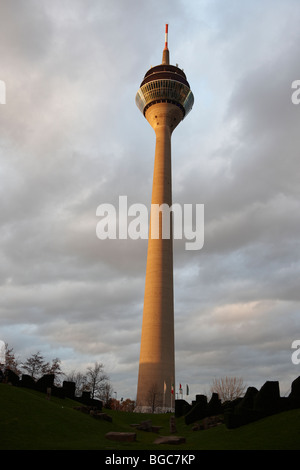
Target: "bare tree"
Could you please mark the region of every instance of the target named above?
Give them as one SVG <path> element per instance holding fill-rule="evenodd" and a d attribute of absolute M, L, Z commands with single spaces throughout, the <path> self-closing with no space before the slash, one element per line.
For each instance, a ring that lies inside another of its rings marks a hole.
<path fill-rule="evenodd" d="M 35 379 L 37 379 L 45 374 L 54 374 L 56 379 L 63 373 L 60 366 L 61 361 L 57 358 L 53 359 L 51 364 L 45 361 L 44 357 L 38 352 L 27 358 L 25 362 L 21 364 L 21 368 L 25 370 L 29 375 Z"/>
<path fill-rule="evenodd" d="M 222 402 L 231 401 L 242 396 L 244 393 L 246 388 L 241 377 L 226 377 L 221 378 L 213 380 L 211 388 L 211 393 L 217 393 Z"/>
<path fill-rule="evenodd" d="M 40 352 L 38 352 L 27 358 L 25 362 L 21 364 L 21 368 L 25 370 L 30 376 L 36 379 L 37 378 L 44 373 L 45 373 L 46 369 L 49 365 L 50 364 L 45 363 L 44 360 L 43 356 L 41 356 Z"/>
<path fill-rule="evenodd" d="M 111 408 L 112 407 L 112 403 L 111 402 L 112 398 L 113 388 L 108 380 L 107 380 L 105 381 L 104 381 L 99 390 L 97 397 L 103 401 L 105 407 Z"/>
<path fill-rule="evenodd" d="M 18 375 L 20 374 L 19 366 L 19 362 L 15 357 L 15 355 L 13 351 L 13 348 L 9 348 L 8 343 L 5 343 L 5 363 L 4 365 L 6 369 L 9 369 Z"/>
<path fill-rule="evenodd" d="M 68 374 L 65 377 L 67 381 L 70 381 L 75 383 L 75 394 L 76 396 L 80 396 L 82 392 L 82 391 L 87 390 L 87 379 L 86 375 L 80 372 L 77 372 L 73 370 Z"/>
<path fill-rule="evenodd" d="M 63 373 L 61 369 L 61 360 L 58 358 L 54 358 L 51 364 L 47 364 L 44 369 L 45 373 L 50 374 L 54 374 L 55 378 L 55 380 L 58 384 L 59 378 L 60 376 L 64 374 Z"/>
<path fill-rule="evenodd" d="M 158 387 L 156 383 L 154 383 L 149 389 L 147 395 L 147 403 L 151 409 L 151 412 L 154 413 L 157 409 L 163 405 L 162 400 L 162 395 L 163 394 L 158 391 Z"/>
<path fill-rule="evenodd" d="M 109 380 L 108 376 L 104 372 L 104 364 L 95 362 L 94 367 L 87 367 L 87 382 L 86 384 L 91 393 L 91 398 L 100 398 L 104 394 L 107 387 L 107 383 Z"/>

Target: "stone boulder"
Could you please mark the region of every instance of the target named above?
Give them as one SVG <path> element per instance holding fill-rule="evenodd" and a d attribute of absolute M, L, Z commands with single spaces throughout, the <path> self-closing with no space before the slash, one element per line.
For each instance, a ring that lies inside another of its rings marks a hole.
<path fill-rule="evenodd" d="M 23 387 L 31 389 L 35 389 L 35 380 L 30 375 L 24 374 L 23 374 L 20 382 L 20 386 Z"/>
<path fill-rule="evenodd" d="M 222 406 L 221 401 L 217 393 L 213 393 L 211 398 L 207 406 L 207 415 L 210 416 L 218 415 L 218 414 L 222 413 Z"/>
<path fill-rule="evenodd" d="M 245 409 L 252 409 L 254 405 L 254 400 L 258 393 L 258 390 L 254 387 L 248 387 L 245 395 L 235 408 L 236 412 L 237 411 Z"/>
<path fill-rule="evenodd" d="M 147 432 L 152 432 L 152 422 L 151 420 L 147 420 L 142 422 L 135 427 L 139 430 L 141 430 Z"/>
<path fill-rule="evenodd" d="M 173 436 L 162 436 L 158 438 L 154 441 L 154 444 L 169 444 L 176 445 L 181 444 L 186 442 L 186 438 L 185 437 L 177 436 L 171 435 Z"/>
<path fill-rule="evenodd" d="M 45 393 L 46 392 L 48 388 L 52 388 L 54 384 L 54 378 L 55 378 L 54 374 L 45 374 L 39 379 L 37 381 L 35 385 L 36 390 L 40 391 Z"/>
<path fill-rule="evenodd" d="M 182 399 L 178 400 L 175 400 L 175 417 L 178 418 L 187 414 L 191 409 L 191 405 L 186 401 Z"/>
<path fill-rule="evenodd" d="M 296 408 L 300 407 L 300 376 L 292 382 L 291 387 L 291 392 L 288 398 L 289 399 L 290 405 L 292 408 Z"/>
<path fill-rule="evenodd" d="M 109 415 L 100 411 L 100 412 L 97 410 L 91 410 L 90 413 L 91 416 L 96 419 L 100 420 L 104 420 L 110 422 L 112 422 L 112 417 Z"/>
<path fill-rule="evenodd" d="M 253 406 L 254 411 L 257 411 L 263 415 L 261 416 L 265 416 L 276 413 L 280 411 L 280 398 L 279 381 L 267 381 L 261 388 L 259 392 L 255 395 L 254 399 Z"/>
<path fill-rule="evenodd" d="M 105 436 L 107 439 L 115 441 L 119 441 L 124 442 L 124 441 L 129 442 L 134 442 L 136 439 L 136 433 L 126 432 L 107 432 Z"/>
<path fill-rule="evenodd" d="M 208 411 L 207 398 L 205 395 L 196 395 L 196 402 L 189 412 L 186 414 L 185 418 L 185 422 L 187 425 L 193 423 L 198 420 L 202 419 L 207 416 Z"/>
<path fill-rule="evenodd" d="M 75 382 L 71 381 L 63 381 L 63 387 L 65 395 L 65 397 L 72 399 L 76 398 L 75 397 L 75 390 L 76 386 Z"/>
<path fill-rule="evenodd" d="M 16 373 L 11 370 L 7 368 L 4 373 L 4 381 L 7 383 L 15 386 L 19 384 L 19 377 Z"/>
<path fill-rule="evenodd" d="M 151 419 L 150 420 L 144 421 L 138 424 L 133 424 L 129 425 L 139 430 L 147 432 L 153 432 L 158 433 L 162 426 L 153 426 Z"/>

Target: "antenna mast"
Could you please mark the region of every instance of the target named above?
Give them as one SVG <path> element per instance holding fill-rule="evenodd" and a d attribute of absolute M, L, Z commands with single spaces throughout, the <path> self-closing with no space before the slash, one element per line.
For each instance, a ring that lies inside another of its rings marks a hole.
<path fill-rule="evenodd" d="M 165 46 L 163 51 L 162 64 L 170 65 L 169 64 L 169 58 L 168 41 L 168 24 L 166 24 L 165 27 Z"/>

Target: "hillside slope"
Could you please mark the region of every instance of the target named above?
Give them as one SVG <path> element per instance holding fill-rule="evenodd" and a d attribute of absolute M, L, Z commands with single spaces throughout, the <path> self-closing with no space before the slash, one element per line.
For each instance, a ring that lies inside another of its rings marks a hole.
<path fill-rule="evenodd" d="M 155 426 L 162 426 L 159 435 L 169 435 L 169 415 L 143 415 L 114 411 L 105 411 L 112 416 L 112 422 L 97 420 L 84 413 L 74 410 L 77 403 L 68 399 L 60 399 L 53 397 L 49 400 L 42 394 L 31 390 L 0 384 L 0 450 L 23 449 L 30 450 L 49 449 L 80 450 L 97 449 L 118 450 L 148 449 L 165 450 L 169 447 L 154 444 L 157 434 L 149 432 L 137 431 L 137 441 L 132 443 L 116 443 L 106 439 L 105 434 L 110 431 L 133 432 L 131 425 L 150 418 Z M 223 425 L 204 431 L 192 431 L 192 426 L 185 425 L 183 417 L 176 420 L 177 434 L 186 437 L 186 443 L 179 446 L 169 446 L 173 451 L 178 450 L 266 449 L 300 449 L 300 409 L 298 409 L 269 417 L 239 428 L 230 430 Z"/>

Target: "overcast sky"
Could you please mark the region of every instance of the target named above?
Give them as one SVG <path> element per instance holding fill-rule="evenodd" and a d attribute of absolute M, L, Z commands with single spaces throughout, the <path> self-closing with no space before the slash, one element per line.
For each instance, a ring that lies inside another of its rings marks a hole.
<path fill-rule="evenodd" d="M 154 160 L 155 134 L 135 104 L 135 95 L 147 70 L 161 62 L 165 23 L 169 24 L 170 62 L 183 68 L 195 97 L 194 108 L 172 135 L 173 202 L 205 205 L 205 239 L 203 249 L 196 251 L 186 251 L 183 241 L 175 241 L 174 261 L 176 384 L 190 384 L 190 400 L 198 393 L 208 393 L 212 380 L 226 375 L 242 377 L 246 385 L 261 387 L 266 380 L 279 380 L 282 395 L 288 392 L 291 382 L 300 375 L 300 367 L 291 362 L 292 342 L 299 338 L 300 280 L 300 192 L 299 187 L 300 107 L 291 102 L 291 83 L 299 78 L 300 0 L 46 0 L 0 0 L 0 79 L 6 83 L 6 104 L 0 104 L 0 219 L 0 339 L 13 347 L 17 357 L 23 359 L 38 351 L 48 360 L 59 356 L 63 371 L 85 371 L 87 366 L 102 362 L 118 397 L 135 399 L 138 370 L 147 248 L 147 240 L 99 240 L 96 235 L 97 207 L 104 203 L 118 204 L 119 195 L 126 195 L 129 203 L 150 204 Z"/>

